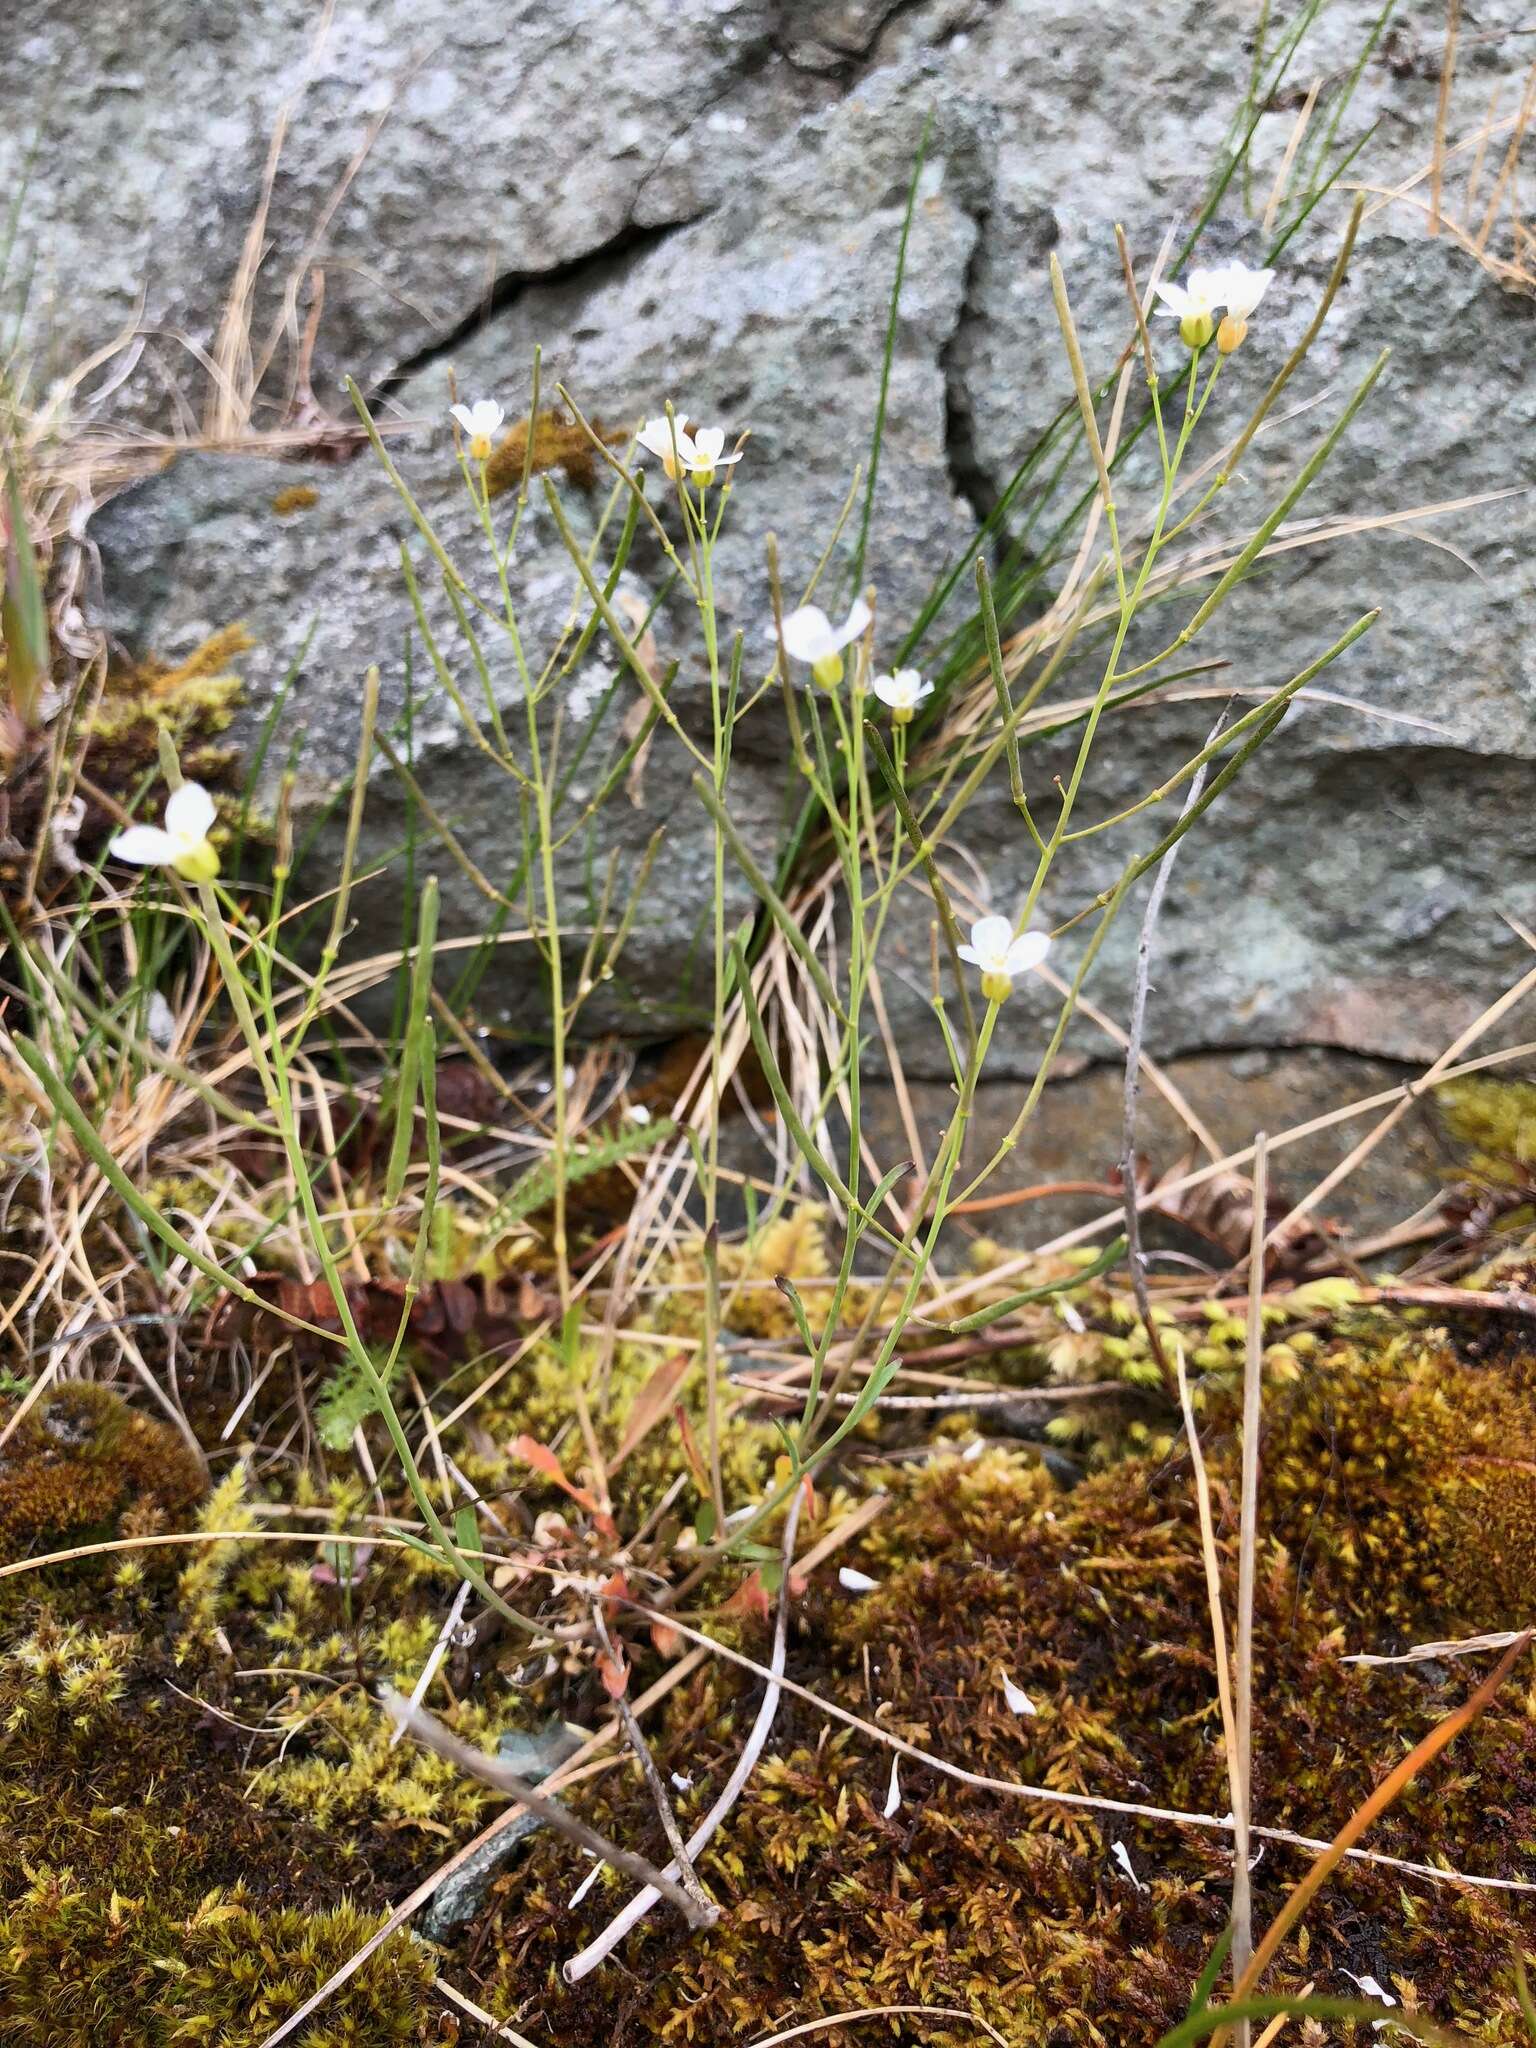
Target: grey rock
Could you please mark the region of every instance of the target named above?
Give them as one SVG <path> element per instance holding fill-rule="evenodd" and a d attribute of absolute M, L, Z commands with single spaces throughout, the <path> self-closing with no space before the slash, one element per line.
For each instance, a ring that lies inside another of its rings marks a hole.
<path fill-rule="evenodd" d="M 795 0 L 795 5 L 489 8 L 483 0 L 407 14 L 392 4 L 339 12 L 328 56 L 300 108 L 274 200 L 268 273 L 283 276 L 383 89 L 432 38 L 328 236 L 319 379 L 357 369 L 408 424 L 399 459 L 436 518 L 459 520 L 439 426 L 450 383 L 520 409 L 530 354 L 604 420 L 633 421 L 663 400 L 752 433 L 721 551 L 726 626 L 761 652 L 764 535 L 775 531 L 792 595 L 817 560 L 868 439 L 896 238 L 916 141 L 931 111 L 934 131 L 911 243 L 867 572 L 878 592 L 882 659 L 1070 398 L 1046 263 L 1063 261 L 1090 374 L 1110 376 L 1132 331 L 1112 242 L 1122 221 L 1140 270 L 1193 219 L 1252 65 L 1253 8 L 1170 0 L 1106 20 L 1087 0 Z M 1391 362 L 1297 518 L 1338 527 L 1273 558 L 1216 620 L 1196 651 L 1229 664 L 1197 687 L 1252 695 L 1286 680 L 1373 604 L 1383 612 L 1186 845 L 1161 928 L 1148 1037 L 1155 1051 L 1326 1043 L 1399 1059 L 1432 1054 L 1521 971 L 1526 949 L 1499 914 L 1536 918 L 1529 791 L 1536 670 L 1532 577 L 1533 299 L 1496 279 L 1455 231 L 1493 192 L 1502 137 L 1490 141 L 1470 200 L 1471 148 L 1450 156 L 1443 201 L 1453 230 L 1428 238 L 1423 211 L 1439 83 L 1441 22 L 1407 17 L 1378 40 L 1340 112 L 1376 0 L 1334 0 L 1256 120 L 1252 176 L 1228 187 L 1201 253 L 1261 260 L 1266 204 L 1315 76 L 1323 81 L 1296 164 L 1327 134 L 1371 143 L 1350 172 L 1381 193 L 1317 348 L 1205 524 L 1210 539 L 1239 540 L 1271 505 L 1384 345 Z M 96 8 L 25 8 L 9 77 L 49 62 L 98 184 L 84 195 L 50 171 L 33 221 L 62 334 L 98 341 L 128 304 L 148 255 L 154 316 L 206 340 L 243 235 L 266 135 L 301 66 L 306 9 L 266 0 L 229 26 L 188 39 L 182 10 L 151 6 L 131 41 Z M 309 730 L 300 770 L 311 816 L 347 770 L 358 676 L 379 660 L 390 719 L 403 705 L 396 549 L 413 534 L 368 465 L 317 471 L 321 511 L 283 528 L 265 510 L 279 474 L 190 455 L 97 518 L 107 619 L 127 640 L 172 654 L 234 615 L 254 623 L 253 720 L 315 620 L 292 707 Z M 673 749 L 657 742 L 640 811 L 619 810 L 595 848 L 631 864 L 657 822 L 670 835 L 628 957 L 631 981 L 589 1020 L 654 1031 L 679 1017 L 710 847 Z M 1348 208 L 1338 189 L 1297 225 L 1249 341 L 1227 366 L 1202 434 L 1205 454 L 1241 420 L 1311 316 Z M 1191 694 L 1110 720 L 1081 795 L 1081 823 L 1125 809 L 1204 740 L 1222 697 Z M 422 783 L 498 879 L 517 858 L 506 796 L 424 686 L 416 730 Z M 965 909 L 1017 904 L 1033 857 L 1000 778 L 965 818 L 951 879 Z M 893 919 L 883 968 L 893 1028 L 914 1073 L 945 1072 L 926 989 L 931 909 L 915 889 Z M 1517 0 L 1486 0 L 1458 60 L 1452 142 L 1476 129 L 1500 80 L 1512 113 L 1522 61 Z M 742 733 L 732 805 L 760 857 L 771 861 L 795 796 L 771 706 Z M 1174 800 L 1066 853 L 1042 904 L 1059 921 L 1155 840 Z M 1000 1080 L 1031 1069 L 1055 1004 L 1034 981 L 1005 1007 L 993 1062 Z M 547 637 L 565 610 L 562 558 L 536 502 L 527 530 L 529 620 Z M 706 713 L 695 637 L 674 594 L 655 623 L 688 722 Z M 1009 530 L 1037 559 L 1087 471 L 1079 461 L 1043 508 L 1033 485 L 1013 503 Z M 1123 1019 L 1139 908 L 1130 900 L 1088 990 Z M 367 853 L 386 851 L 404 829 L 399 791 L 382 775 L 371 800 Z M 386 877 L 359 899 L 369 943 L 395 940 L 402 892 Z M 1027 754 L 1028 790 L 1045 816 L 1071 751 L 1060 741 Z M 524 964 L 486 985 L 515 1023 L 536 1022 L 540 996 Z M 452 929 L 477 929 L 486 905 L 438 853 Z M 1191 613 L 1192 594 L 1156 606 L 1127 659 L 1144 658 Z M 1154 480 L 1145 439 L 1125 462 L 1123 518 L 1134 524 Z M 600 639 L 573 690 L 572 730 L 615 657 Z M 219 77 L 244 129 L 185 118 Z M 645 539 L 631 562 L 638 597 L 663 589 L 665 558 Z M 965 578 L 922 653 L 935 666 L 967 600 Z M 1059 679 L 1063 699 L 1094 688 L 1097 641 Z M 174 103 L 160 87 L 166 38 L 183 44 Z M 1182 355 L 1171 323 L 1156 322 L 1165 377 Z M 1078 926 L 1054 963 L 1070 973 L 1086 933 Z M 505 663 L 494 680 L 504 710 L 520 701 Z M 847 589 L 847 539 L 826 587 Z M 1060 577 L 1047 560 L 1035 603 Z M 1086 1026 L 1074 1053 L 1104 1049 Z"/>
<path fill-rule="evenodd" d="M 402 472 L 457 563 L 478 562 L 481 592 L 494 601 L 494 582 L 446 437 L 449 374 L 471 395 L 496 390 L 515 408 L 536 341 L 546 340 L 545 389 L 563 379 L 604 418 L 637 419 L 672 395 L 681 407 L 755 431 L 718 553 L 722 640 L 745 634 L 749 680 L 761 676 L 769 601 L 763 535 L 778 530 L 787 587 L 798 591 L 836 525 L 875 405 L 884 320 L 910 168 L 924 116 L 882 81 L 837 119 L 808 120 L 761 189 L 608 265 L 597 279 L 539 288 L 404 388 L 401 406 L 427 426 L 394 446 Z M 253 742 L 294 664 L 283 730 L 303 732 L 295 810 L 302 830 L 331 808 L 305 876 L 326 887 L 341 847 L 335 792 L 353 763 L 361 676 L 371 662 L 383 670 L 383 729 L 399 728 L 407 701 L 402 651 L 412 621 L 397 559 L 403 543 L 416 560 L 434 627 L 468 698 L 477 691 L 422 542 L 400 500 L 370 456 L 338 469 L 306 469 L 321 497 L 313 510 L 281 520 L 271 500 L 299 471 L 270 463 L 189 454 L 108 506 L 93 528 L 102 555 L 105 620 L 131 646 L 177 657 L 221 623 L 243 617 L 257 637 L 240 737 Z M 943 467 L 944 393 L 938 358 L 958 315 L 985 143 L 963 101 L 937 124 L 890 385 L 879 504 L 869 543 L 884 603 L 899 620 L 920 603 L 936 558 L 962 545 L 971 528 Z M 713 830 L 689 789 L 693 763 L 665 731 L 652 746 L 638 804 L 620 793 L 561 861 L 567 918 L 582 928 L 606 862 L 616 856 L 620 905 L 653 832 L 666 829 L 617 978 L 588 1005 L 582 1027 L 654 1034 L 708 1012 Z M 425 798 L 487 877 L 505 890 L 523 855 L 523 826 L 513 784 L 469 739 L 416 646 L 415 773 Z M 792 809 L 781 715 L 772 700 L 738 732 L 729 789 L 731 817 L 762 865 L 771 870 Z M 524 524 L 517 578 L 529 655 L 553 644 L 568 611 L 575 576 L 537 491 Z M 602 636 L 582 673 L 558 693 L 564 750 L 576 747 L 613 681 L 609 734 L 640 694 Z M 655 624 L 661 662 L 682 662 L 673 702 L 696 739 L 709 730 L 708 685 L 696 616 L 675 601 Z M 409 794 L 380 763 L 366 813 L 361 865 L 370 870 L 399 849 L 408 833 Z M 490 1020 L 537 1029 L 545 994 L 524 946 L 485 982 Z M 399 945 L 405 868 L 398 858 L 356 896 L 362 951 Z M 445 935 L 461 940 L 484 929 L 492 906 L 440 847 L 421 857 L 442 879 Z M 506 642 L 491 633 L 486 646 L 499 710 L 519 734 L 522 694 Z M 634 593 L 647 604 L 668 577 L 667 560 L 646 530 L 635 550 Z M 600 785 L 607 740 L 593 747 L 572 801 Z M 727 874 L 732 925 L 750 908 L 750 892 L 732 865 Z M 572 518 L 588 532 L 593 509 L 572 500 Z M 284 757 L 272 749 L 268 785 Z"/>
<path fill-rule="evenodd" d="M 315 371 L 317 394 L 330 410 L 343 369 L 370 386 L 477 311 L 491 282 L 553 272 L 640 229 L 701 212 L 757 146 L 829 89 L 778 56 L 771 0 L 567 0 L 341 0 L 323 37 L 312 0 L 190 9 L 180 0 L 104 8 L 97 0 L 19 0 L 0 40 L 0 95 L 15 115 L 0 133 L 0 190 L 16 191 L 30 167 L 21 258 L 10 266 L 13 285 L 30 273 L 25 332 L 45 376 L 69 370 L 142 312 L 152 339 L 124 402 L 144 422 L 164 413 L 166 377 L 196 399 L 202 383 L 186 343 L 206 348 L 215 337 L 259 200 L 272 137 L 283 126 L 251 315 L 258 354 L 280 323 L 268 400 L 282 396 L 295 361 L 280 328 L 290 278 L 307 304 L 313 265 L 325 270 L 325 317 Z"/>

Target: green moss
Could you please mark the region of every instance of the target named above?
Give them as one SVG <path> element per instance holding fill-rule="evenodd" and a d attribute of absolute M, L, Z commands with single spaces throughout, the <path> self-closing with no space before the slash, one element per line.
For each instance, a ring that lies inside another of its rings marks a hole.
<path fill-rule="evenodd" d="M 202 2043 L 251 2048 L 375 1932 L 385 1905 L 368 1864 L 343 1837 L 327 1837 L 307 1822 L 263 1812 L 246 1798 L 240 1748 L 229 1739 L 229 1727 L 165 1685 L 152 1641 L 60 1622 L 43 1609 L 27 1634 L 0 1655 L 0 1838 L 0 2004 L 5 2042 L 37 2048 L 91 2048 L 130 2037 L 135 2048 L 179 2048 Z M 306 2040 L 356 2048 L 442 2040 L 428 1954 L 402 1936 L 384 1945 L 330 2005 Z"/>
<path fill-rule="evenodd" d="M 211 1891 L 182 1911 L 144 1893 L 104 1887 L 65 1868 L 29 1871 L 26 1889 L 0 1917 L 0 1972 L 9 2041 L 32 2048 L 90 2048 L 122 2034 L 101 2032 L 131 2023 L 134 2048 L 189 2048 L 205 2042 L 224 2048 L 257 2048 L 258 2043 L 375 1933 L 380 1916 L 344 1904 L 316 1911 L 258 1907 L 243 1888 Z M 428 1952 L 399 1937 L 371 1956 L 331 2001 L 305 2037 L 311 2048 L 382 2048 L 453 2038 L 439 2030 L 428 1998 L 435 1972 Z"/>
<path fill-rule="evenodd" d="M 1466 1156 L 1458 1169 L 1500 1186 L 1527 1185 L 1536 1166 L 1536 1083 L 1484 1075 L 1474 1075 L 1436 1085 L 1431 1100 L 1451 1140 Z"/>

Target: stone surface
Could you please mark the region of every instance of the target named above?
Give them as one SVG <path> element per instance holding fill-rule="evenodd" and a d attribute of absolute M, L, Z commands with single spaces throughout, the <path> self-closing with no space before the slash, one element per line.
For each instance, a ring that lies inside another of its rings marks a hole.
<path fill-rule="evenodd" d="M 1132 330 L 1112 246 L 1118 219 L 1144 272 L 1168 229 L 1191 220 L 1253 64 L 1251 6 L 1162 0 L 1116 23 L 1082 0 L 952 0 L 500 9 L 344 5 L 294 116 L 274 194 L 264 304 L 302 257 L 327 271 L 315 388 L 330 407 L 341 368 L 356 369 L 402 417 L 432 423 L 399 444 L 412 483 L 452 522 L 440 419 L 451 370 L 466 395 L 493 388 L 517 410 L 531 349 L 605 420 L 632 420 L 664 398 L 753 431 L 720 563 L 730 625 L 761 631 L 763 535 L 776 531 L 792 589 L 815 563 L 867 441 L 905 184 L 925 119 L 935 121 L 909 258 L 868 572 L 879 590 L 882 657 L 1070 395 L 1045 267 L 1053 249 L 1065 267 L 1091 375 L 1108 376 Z M 1437 11 L 1409 13 L 1375 44 L 1336 139 L 1371 138 L 1350 170 L 1376 194 L 1349 276 L 1312 355 L 1201 531 L 1212 545 L 1252 529 L 1384 346 L 1394 351 L 1374 394 L 1298 516 L 1342 529 L 1276 556 L 1218 617 L 1198 650 L 1229 665 L 1197 687 L 1255 693 L 1285 681 L 1371 605 L 1382 620 L 1315 688 L 1258 766 L 1188 842 L 1163 919 L 1148 1036 L 1156 1050 L 1315 1042 L 1408 1059 L 1434 1053 L 1524 968 L 1527 950 L 1499 913 L 1536 919 L 1531 809 L 1536 304 L 1469 247 L 1497 182 L 1525 50 L 1514 0 L 1488 0 L 1461 43 L 1442 196 L 1449 229 L 1430 239 L 1425 220 L 1443 26 Z M 33 334 L 53 333 L 60 362 L 108 337 L 144 278 L 148 319 L 207 341 L 238 258 L 272 121 L 304 73 L 311 10 L 271 0 L 191 37 L 182 12 L 28 7 L 0 62 L 8 86 L 52 69 L 59 108 L 91 146 L 39 175 L 26 233 L 39 249 Z M 392 716 L 401 703 L 400 508 L 366 467 L 283 469 L 318 484 L 322 505 L 289 528 L 266 511 L 279 474 L 191 456 L 97 516 L 106 620 L 131 643 L 179 653 L 200 629 L 246 614 L 264 638 L 252 668 L 256 716 L 314 620 L 293 714 L 307 720 L 306 803 L 345 769 L 360 669 L 378 659 Z M 1256 123 L 1251 177 L 1231 181 L 1204 248 L 1257 261 L 1298 207 L 1265 208 L 1314 79 L 1323 83 L 1295 164 L 1326 134 L 1378 7 L 1339 0 L 1310 32 Z M 672 834 L 633 947 L 628 1029 L 663 1027 L 696 916 L 708 839 L 684 801 L 686 778 L 658 744 L 640 810 L 611 828 L 626 862 L 661 820 Z M 1296 227 L 1249 342 L 1227 367 L 1202 430 L 1204 456 L 1233 430 L 1310 318 L 1348 207 L 1341 188 Z M 1121 810 L 1201 742 L 1222 699 L 1207 694 L 1112 719 L 1083 786 L 1080 821 Z M 510 811 L 429 695 L 418 719 L 423 781 L 503 878 L 516 859 Z M 1000 779 L 966 816 L 950 871 L 963 905 L 1015 905 L 1033 859 Z M 926 1000 L 929 908 L 916 891 L 893 920 L 884 967 L 892 1024 L 914 1071 L 944 1071 Z M 772 716 L 744 732 L 734 796 L 744 828 L 766 855 L 783 829 L 787 778 Z M 1156 837 L 1168 807 L 1070 849 L 1042 905 L 1056 922 Z M 996 1071 L 1028 1071 L 1050 1010 L 1034 984 L 1004 1010 Z M 528 530 L 530 617 L 551 631 L 566 603 L 547 523 Z M 1123 1019 L 1139 912 L 1130 902 L 1090 990 Z M 396 81 L 391 112 L 320 244 L 309 228 Z M 1011 523 L 1039 551 L 1082 472 L 1069 468 L 1050 506 L 1022 495 Z M 1070 760 L 1060 744 L 1025 757 L 1037 808 Z M 1146 516 L 1147 442 L 1126 463 L 1122 522 Z M 368 938 L 398 931 L 398 887 L 367 891 Z M 399 837 L 399 803 L 380 779 L 368 851 Z M 477 925 L 484 905 L 440 857 L 454 919 Z M 151 418 L 155 339 L 121 400 Z M 513 1016 L 537 1011 L 525 967 L 495 979 Z M 632 563 L 637 597 L 661 588 L 661 551 L 643 542 Z M 688 653 L 686 620 L 669 608 L 656 621 L 661 656 Z M 1061 675 L 1062 698 L 1093 689 L 1097 641 Z M 1176 593 L 1152 612 L 1147 633 L 1176 631 L 1195 599 Z M 698 661 L 686 659 L 678 687 L 690 721 L 705 709 Z M 1170 326 L 1157 323 L 1165 373 L 1181 356 Z M 1508 254 L 1507 220 L 1497 210 L 1487 255 Z M 1474 146 L 1493 91 L 1503 128 Z M 1070 972 L 1083 928 L 1057 954 Z"/>

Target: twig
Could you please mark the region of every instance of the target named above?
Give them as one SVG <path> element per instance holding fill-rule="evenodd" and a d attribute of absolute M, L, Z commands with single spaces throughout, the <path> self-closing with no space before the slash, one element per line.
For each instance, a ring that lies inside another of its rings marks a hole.
<path fill-rule="evenodd" d="M 736 1803 L 761 1755 L 778 1709 L 787 1645 L 787 1624 L 794 1546 L 802 1496 L 798 1488 L 790 1499 L 781 1549 L 782 1571 L 773 1646 L 764 1697 L 743 1750 L 721 1793 L 687 1841 L 687 1854 L 695 1859 Z M 595 1969 L 654 1905 L 659 1887 L 651 1882 L 618 1913 L 596 1938 L 563 1966 L 562 1976 L 572 1986 Z M 668 1625 L 674 1625 L 666 1615 L 661 1618 Z"/>
<path fill-rule="evenodd" d="M 1255 1136 L 1249 1282 L 1246 1327 L 1239 1532 L 1239 1568 L 1235 1699 L 1237 1753 L 1232 1762 L 1235 1831 L 1234 1848 L 1232 1968 L 1235 1988 L 1244 1980 L 1252 1955 L 1252 1898 L 1249 1874 L 1249 1852 L 1252 1806 L 1253 1647 L 1257 1541 L 1259 1448 L 1262 1402 L 1262 1328 L 1264 1250 L 1267 1195 L 1267 1133 Z M 1248 2048 L 1252 2030 L 1245 2019 L 1237 2025 L 1238 2048 Z"/>
<path fill-rule="evenodd" d="M 508 2023 L 497 2021 L 494 2016 L 440 1975 L 435 1979 L 435 1988 L 448 2002 L 474 2019 L 496 2037 L 513 2043 L 515 2048 L 535 2048 L 535 2044 Z"/>
<path fill-rule="evenodd" d="M 1135 1149 L 1142 1043 L 1150 983 L 1151 948 L 1164 897 L 1183 838 L 1175 836 L 1157 866 L 1141 926 L 1125 1066 L 1121 1174 L 1130 1272 L 1137 1308 L 1166 1391 L 1176 1397 L 1176 1380 L 1151 1311 L 1142 1247 Z M 1206 761 L 1194 776 L 1180 817 L 1181 824 L 1200 800 L 1210 764 Z M 1229 706 L 1224 706 L 1206 741 L 1207 751 L 1215 744 L 1227 717 Z"/>
<path fill-rule="evenodd" d="M 670 1900 L 693 1926 L 708 1924 L 697 1905 L 670 1875 L 656 1870 L 646 1859 L 621 1848 L 574 1816 L 556 1800 L 539 1791 L 496 1758 L 461 1740 L 433 1715 L 416 1706 L 387 1683 L 379 1688 L 379 1704 L 416 1740 L 469 1775 L 518 1800 L 531 1813 L 581 1847 Z"/>
<path fill-rule="evenodd" d="M 706 1894 L 695 1871 L 664 1783 L 627 1697 L 620 1693 L 613 1701 L 628 1742 L 637 1758 L 673 1855 L 682 1885 L 712 1925 L 719 1918 L 719 1910 Z M 617 1662 L 618 1658 L 599 1603 L 594 1603 L 592 1611 L 595 1629 L 604 1651 L 611 1661 Z"/>

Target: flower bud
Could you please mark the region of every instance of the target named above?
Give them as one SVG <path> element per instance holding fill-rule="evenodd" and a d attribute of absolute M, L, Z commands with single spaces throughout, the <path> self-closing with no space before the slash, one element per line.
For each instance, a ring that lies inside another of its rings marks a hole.
<path fill-rule="evenodd" d="M 812 673 L 816 682 L 826 689 L 831 690 L 842 680 L 844 673 L 844 662 L 840 652 L 833 652 L 822 656 L 812 663 Z"/>
<path fill-rule="evenodd" d="M 1242 344 L 1248 332 L 1247 320 L 1228 313 L 1222 320 L 1216 334 L 1218 350 L 1224 355 L 1230 354 Z"/>

